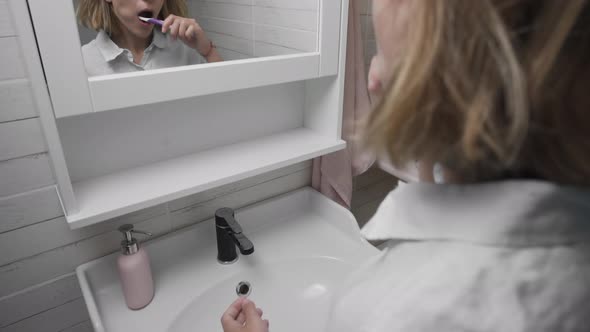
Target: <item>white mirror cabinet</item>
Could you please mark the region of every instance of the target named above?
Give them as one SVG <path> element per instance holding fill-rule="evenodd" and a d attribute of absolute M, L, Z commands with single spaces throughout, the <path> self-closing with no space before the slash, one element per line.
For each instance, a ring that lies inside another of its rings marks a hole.
<path fill-rule="evenodd" d="M 341 134 L 348 0 L 313 0 L 317 5 L 317 46 L 315 51 L 244 59 L 139 72 L 90 77 L 86 73 L 73 0 L 28 0 L 33 25 L 59 136 L 48 143 L 61 145 L 51 156 L 60 196 L 70 228 L 80 228 L 129 213 L 336 151 L 345 147 Z M 275 5 L 291 5 L 301 0 L 241 0 L 228 2 L 253 7 L 257 4 L 271 8 Z"/>

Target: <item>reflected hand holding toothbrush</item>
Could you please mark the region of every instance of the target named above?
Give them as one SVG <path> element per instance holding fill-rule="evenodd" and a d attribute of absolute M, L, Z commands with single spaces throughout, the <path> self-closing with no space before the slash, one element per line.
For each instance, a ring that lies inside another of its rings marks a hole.
<path fill-rule="evenodd" d="M 205 32 L 195 19 L 182 17 L 174 15 L 169 15 L 164 21 L 149 17 L 137 16 L 141 21 L 162 27 L 162 33 L 168 33 L 173 40 L 179 39 L 189 47 L 198 51 L 203 57 L 208 58 L 213 52 L 215 48 L 214 44 L 206 36 Z"/>

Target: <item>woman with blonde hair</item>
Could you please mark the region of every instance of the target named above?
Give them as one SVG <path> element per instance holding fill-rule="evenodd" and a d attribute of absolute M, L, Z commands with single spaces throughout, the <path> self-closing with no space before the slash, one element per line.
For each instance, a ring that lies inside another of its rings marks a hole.
<path fill-rule="evenodd" d="M 373 17 L 379 52 L 374 64 L 371 88 L 382 95 L 380 103 L 368 120 L 366 134 L 368 145 L 401 167 L 414 160 L 435 160 L 444 168 L 446 184 L 410 184 L 389 194 L 373 218 L 361 232 L 369 239 L 389 240 L 387 249 L 377 258 L 355 273 L 334 298 L 329 331 L 380 331 L 581 332 L 590 330 L 590 145 L 590 5 L 588 0 L 373 0 Z M 255 312 L 255 304 L 237 300 L 221 318 L 225 331 L 265 331 L 266 324 Z"/>
<path fill-rule="evenodd" d="M 81 24 L 98 32 L 97 38 L 82 47 L 87 72 L 90 76 L 129 72 L 221 61 L 220 57 L 214 45 L 207 37 L 204 31 L 194 19 L 186 17 L 188 13 L 186 0 L 81 0 L 76 11 Z M 153 24 L 142 21 L 140 17 L 157 19 L 163 21 L 162 27 L 155 28 Z"/>

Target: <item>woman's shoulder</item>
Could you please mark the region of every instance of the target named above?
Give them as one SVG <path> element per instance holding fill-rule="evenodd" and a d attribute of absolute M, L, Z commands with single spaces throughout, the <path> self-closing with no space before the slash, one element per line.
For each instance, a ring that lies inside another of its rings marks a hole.
<path fill-rule="evenodd" d="M 96 39 L 95 39 L 84 45 L 83 45 L 81 49 L 86 70 L 88 75 L 93 76 L 102 74 L 107 64 L 101 52 Z"/>
<path fill-rule="evenodd" d="M 482 255 L 467 256 L 481 261 L 476 263 L 464 261 L 467 266 L 463 273 L 457 264 L 457 284 L 453 284 L 453 278 L 445 278 L 449 282 L 439 284 L 438 291 L 447 294 L 449 301 L 439 308 L 439 322 L 447 322 L 475 331 L 536 331 L 540 332 L 561 331 L 582 331 L 588 327 L 587 320 L 590 315 L 590 289 L 587 284 L 590 279 L 590 244 L 565 245 L 518 248 L 475 248 L 482 251 Z M 469 249 L 469 246 L 459 246 L 456 250 Z"/>
<path fill-rule="evenodd" d="M 332 326 L 341 331 L 362 330 L 361 325 L 368 331 L 457 331 L 461 330 L 484 332 L 501 331 L 570 332 L 585 331 L 590 313 L 590 289 L 587 284 L 590 279 L 590 245 L 514 248 L 482 246 L 463 243 L 426 241 L 422 242 L 405 242 L 382 253 L 377 262 L 369 265 L 345 288 L 350 290 L 335 298 Z"/>
<path fill-rule="evenodd" d="M 590 244 L 528 247 L 521 248 L 473 246 L 466 244 L 458 244 L 449 250 L 445 260 L 456 264 L 448 264 L 447 276 L 441 277 L 439 281 L 432 279 L 425 287 L 430 294 L 439 294 L 442 301 L 421 313 L 431 317 L 432 327 L 447 324 L 452 327 L 475 331 L 535 331 L 539 332 L 562 331 L 581 331 L 588 327 L 587 320 L 590 315 L 590 289 L 587 284 L 590 279 Z M 439 270 L 435 274 L 440 276 L 446 264 L 441 264 Z M 464 254 L 471 249 L 472 254 Z M 420 319 L 415 322 L 420 326 Z"/>
<path fill-rule="evenodd" d="M 85 44 L 81 47 L 82 55 L 83 53 L 84 60 L 90 63 L 105 62 L 105 57 L 102 50 L 104 50 L 107 46 L 107 38 L 110 39 L 104 31 L 99 31 L 94 39 Z"/>
<path fill-rule="evenodd" d="M 102 75 L 116 73 L 110 66 L 108 61 L 115 58 L 116 55 L 119 51 L 108 45 L 105 39 L 110 37 L 103 35 L 99 32 L 96 38 L 81 47 L 81 51 L 87 73 L 90 76 Z"/>

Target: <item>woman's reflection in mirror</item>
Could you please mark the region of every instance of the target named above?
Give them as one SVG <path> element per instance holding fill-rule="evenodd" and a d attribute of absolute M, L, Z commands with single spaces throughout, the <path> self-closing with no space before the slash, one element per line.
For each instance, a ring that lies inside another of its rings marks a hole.
<path fill-rule="evenodd" d="M 222 61 L 215 46 L 198 23 L 188 16 L 186 0 L 80 0 L 77 10 L 77 15 L 81 24 L 98 32 L 96 38 L 82 47 L 82 51 L 87 72 L 91 76 L 130 72 Z M 162 21 L 162 26 L 142 21 L 138 17 L 153 18 Z"/>

